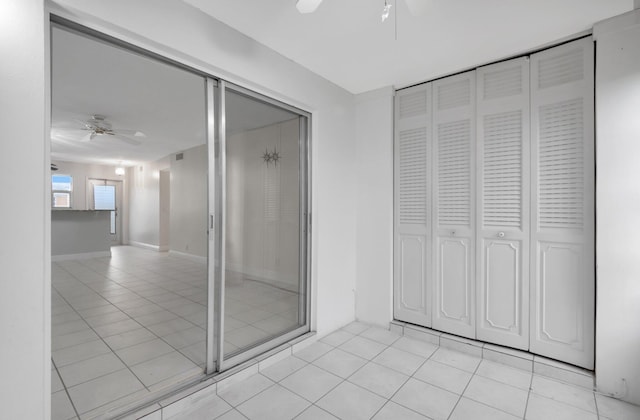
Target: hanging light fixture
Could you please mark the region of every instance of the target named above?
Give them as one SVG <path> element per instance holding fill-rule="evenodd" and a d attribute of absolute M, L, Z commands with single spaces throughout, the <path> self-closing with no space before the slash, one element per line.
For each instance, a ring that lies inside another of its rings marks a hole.
<path fill-rule="evenodd" d="M 381 21 L 384 22 L 389 16 L 392 5 L 387 2 L 387 0 L 385 0 L 385 3 L 382 12 L 381 17 Z"/>
<path fill-rule="evenodd" d="M 125 175 L 125 169 L 122 165 L 122 160 L 117 167 L 115 169 L 115 174 L 119 176 L 121 176 Z"/>

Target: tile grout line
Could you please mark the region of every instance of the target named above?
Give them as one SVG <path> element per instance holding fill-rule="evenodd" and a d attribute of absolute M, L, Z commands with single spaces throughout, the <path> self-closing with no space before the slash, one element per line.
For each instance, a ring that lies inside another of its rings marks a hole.
<path fill-rule="evenodd" d="M 165 340 L 164 337 L 157 334 L 136 320 L 136 317 L 131 315 L 111 301 L 110 299 L 88 285 L 87 287 L 102 298 L 109 302 L 109 304 L 116 308 L 121 312 L 127 315 L 127 317 L 140 325 L 141 329 L 145 329 L 156 337 L 156 339 L 160 339 L 176 351 L 199 367 L 202 367 L 182 352 L 181 350 L 192 345 L 190 344 L 181 348 L 177 348 Z M 83 264 L 86 268 L 87 267 L 96 273 L 100 275 L 109 281 L 117 284 L 128 291 L 135 294 L 141 298 L 146 300 L 153 304 L 158 306 L 164 310 L 189 323 L 193 324 L 193 328 L 197 327 L 203 329 L 199 325 L 195 324 L 187 319 L 165 307 L 160 303 L 152 301 L 141 295 L 134 290 L 129 288 L 121 283 L 106 276 Z M 85 317 L 76 310 L 60 292 L 56 290 L 61 297 L 72 309 L 92 330 L 107 346 L 118 359 L 122 361 L 124 365 L 128 368 L 135 365 L 130 365 L 120 358 L 116 351 L 109 346 L 105 339 L 112 336 L 104 337 L 100 334 L 87 322 Z M 124 270 L 118 270 L 124 273 L 132 276 L 141 281 L 143 281 L 168 293 L 171 293 L 179 297 L 183 298 L 183 296 L 163 287 L 155 285 L 152 283 L 140 278 L 134 274 L 131 274 Z M 78 281 L 82 283 L 86 286 L 86 283 L 79 279 L 72 273 L 67 270 L 63 267 L 59 267 L 68 273 Z M 130 346 L 124 347 L 121 350 L 128 348 L 154 340 L 154 338 L 143 342 L 134 344 Z M 132 372 L 141 383 L 149 390 L 133 371 Z M 151 326 L 170 321 L 171 320 L 163 321 L 148 326 Z M 196 304 L 201 305 L 201 304 L 190 299 L 185 298 Z M 179 281 L 180 283 L 187 284 L 187 283 Z M 146 361 L 152 360 L 156 358 L 152 358 Z"/>
<path fill-rule="evenodd" d="M 113 350 L 109 344 L 105 341 L 103 337 L 94 330 L 94 328 L 87 323 L 87 325 L 99 338 L 115 357 L 117 357 L 123 364 L 132 374 L 140 383 L 147 391 L 151 392 L 145 384 L 135 374 L 131 369 L 131 367 L 121 359 L 119 355 Z M 102 377 L 115 372 L 114 371 L 98 377 Z M 66 298 L 62 297 L 67 303 Z M 76 312 L 77 314 L 77 309 L 73 308 Z M 89 382 L 90 380 L 83 382 L 84 383 Z M 82 318 L 83 322 L 87 322 Z M 73 364 L 75 363 L 70 363 L 69 366 Z M 90 358 L 84 360 L 90 360 Z M 123 370 L 122 368 L 118 370 Z M 92 380 L 97 378 L 93 378 Z M 93 340 L 96 341 L 98 340 Z M 81 362 L 83 361 L 78 361 Z"/>
<path fill-rule="evenodd" d="M 152 392 L 138 376 L 132 371 L 131 366 L 123 361 L 120 357 L 111 347 L 111 346 L 103 339 L 108 337 L 103 337 L 95 331 L 93 327 L 87 323 L 85 319 L 68 301 L 60 292 L 56 290 L 60 296 L 65 302 L 65 303 L 71 307 L 74 312 L 81 317 L 81 318 L 87 325 L 100 339 L 107 346 L 114 356 L 118 358 L 126 367 L 131 373 L 140 383 L 144 388 L 147 392 Z M 87 412 L 93 411 L 105 406 L 109 404 L 111 404 L 123 398 L 127 398 L 125 397 L 127 396 L 114 400 L 93 408 Z M 150 333 L 157 337 L 157 338 L 161 339 L 163 338 L 159 336 L 152 331 L 149 330 L 144 326 L 138 322 L 131 316 L 127 314 L 128 317 L 133 320 L 140 325 L 141 325 L 141 328 L 147 329 Z M 98 294 L 104 299 L 108 301 L 109 303 L 123 312 L 127 313 L 121 309 L 106 298 L 98 293 L 96 292 Z M 84 284 L 81 280 L 77 279 L 77 277 L 63 267 L 60 267 L 66 271 L 73 277 L 78 281 Z M 107 375 L 115 372 L 117 371 L 114 371 L 97 377 L 92 379 L 91 380 L 106 376 Z M 165 355 L 161 355 L 156 357 L 156 358 L 164 356 Z M 163 382 L 161 381 L 151 385 L 155 385 L 158 383 Z M 178 350 L 174 348 L 174 351 L 179 352 Z M 84 382 L 82 383 L 85 383 L 91 381 L 89 380 Z M 73 402 L 69 396 L 70 400 L 73 405 Z M 168 342 L 167 344 L 173 348 Z M 129 347 L 124 347 L 126 348 L 131 347 L 133 346 L 127 346 Z M 107 280 L 112 281 L 114 280 L 109 279 Z M 151 302 L 151 303 L 156 304 L 155 302 Z M 151 359 L 148 360 L 154 360 L 155 358 Z M 123 369 L 119 369 L 118 371 L 121 370 L 125 370 Z M 119 283 L 114 281 L 115 283 L 119 284 Z M 80 418 L 80 415 L 78 415 L 78 418 Z M 165 309 L 166 310 L 167 309 L 163 307 L 163 309 Z M 108 277 L 102 276 L 106 278 Z M 141 344 L 143 343 L 139 343 L 137 344 Z M 177 376 L 179 375 L 175 375 L 173 376 Z M 170 379 L 172 378 L 168 378 L 166 379 Z M 75 410 L 75 406 L 74 404 L 74 408 Z M 153 340 L 148 340 L 151 341 Z M 90 359 L 85 359 L 88 360 Z M 140 362 L 143 363 L 145 362 Z M 61 376 L 60 377 L 62 380 Z M 76 384 L 79 385 L 81 384 Z M 77 409 L 76 412 L 77 414 Z"/>
<path fill-rule="evenodd" d="M 64 390 L 75 413 L 76 417 L 76 418 L 80 419 L 80 416 L 76 407 L 71 397 L 67 387 L 63 379 L 58 370 L 57 366 L 53 360 L 52 358 L 51 362 L 55 369 L 57 375 L 63 386 L 63 390 Z"/>
<path fill-rule="evenodd" d="M 315 404 L 327 395 L 345 382 L 350 382 L 348 383 L 370 392 L 378 397 L 380 395 L 347 380 L 370 362 L 372 362 L 372 359 L 366 359 L 360 356 L 339 348 L 341 346 L 354 338 L 359 336 L 372 327 L 369 327 L 357 334 L 352 333 L 348 331 L 344 331 L 349 334 L 354 335 L 339 345 L 335 346 L 321 340 L 317 341 L 332 347 L 332 349 L 310 362 L 296 357 L 294 353 L 290 355 L 306 363 L 305 367 L 309 365 L 313 365 L 314 367 L 340 379 L 340 381 L 334 386 L 329 389 L 314 402 L 299 394 L 280 384 L 283 380 L 304 368 L 301 368 L 274 383 L 288 391 L 310 403 L 309 407 L 306 407 L 302 412 L 297 414 L 294 418 L 298 417 L 311 406 L 314 406 L 321 410 L 330 414 L 333 416 L 333 414 Z M 366 361 L 362 366 L 350 374 L 347 378 L 343 378 L 313 363 L 325 355 L 336 349 L 338 349 L 348 354 L 362 359 Z M 273 386 L 272 385 L 239 404 L 240 405 L 252 399 Z M 392 345 L 390 344 L 373 357 L 376 357 Z M 336 331 L 343 331 L 343 327 Z M 259 372 L 263 376 L 267 376 Z M 384 344 L 377 341 L 377 343 Z M 381 398 L 385 397 L 380 396 Z M 331 333 L 327 335 L 333 334 Z"/>
<path fill-rule="evenodd" d="M 593 393 L 594 401 L 596 409 L 596 415 L 598 420 L 601 418 L 600 411 L 596 395 L 596 392 L 594 388 Z M 595 389 L 595 386 L 594 387 Z"/>
<path fill-rule="evenodd" d="M 418 414 L 425 417 L 427 416 L 415 410 L 392 400 L 392 399 L 406 384 L 410 379 L 419 380 L 419 379 L 414 377 L 415 373 L 423 367 L 432 357 L 438 350 L 440 347 L 439 343 L 437 347 L 426 359 L 409 377 L 401 387 L 400 386 L 389 399 L 388 401 L 394 402 L 402 407 Z M 400 337 L 406 337 L 403 333 Z M 431 344 L 435 344 L 426 342 L 424 343 Z M 406 338 L 412 339 L 410 336 Z M 431 384 L 429 385 L 436 386 Z M 418 341 L 420 340 L 415 340 Z"/>
<path fill-rule="evenodd" d="M 485 402 L 481 401 L 475 399 L 470 397 L 465 397 L 468 399 L 477 403 L 509 415 L 514 417 L 518 417 L 516 415 L 506 411 L 505 410 L 491 405 Z M 524 391 L 524 389 L 517 387 L 507 383 L 502 382 L 492 378 L 486 377 L 480 374 L 474 373 L 471 379 L 476 376 L 480 377 L 484 379 L 488 380 L 517 389 L 518 390 Z M 529 390 L 527 390 L 527 399 L 525 405 L 525 414 L 523 414 L 523 420 L 526 413 L 526 408 L 528 403 L 529 395 Z"/>
<path fill-rule="evenodd" d="M 129 371 L 138 381 L 142 385 L 146 391 L 151 392 L 150 390 L 131 369 L 131 367 L 122 360 L 95 330 L 87 323 L 89 327 L 100 339 L 109 349 L 115 357 L 123 363 Z M 128 396 L 124 396 L 92 408 L 87 411 L 82 413 L 83 415 L 94 410 L 96 410 L 107 405 L 115 402 L 123 398 L 125 398 Z M 106 374 L 102 375 L 79 384 L 73 386 L 77 386 L 88 382 L 108 375 L 126 369 L 119 369 L 116 371 L 110 372 Z M 71 402 L 75 411 L 75 405 L 65 385 L 65 389 L 69 396 Z M 62 295 L 61 297 L 66 303 L 70 305 L 77 314 L 80 315 L 75 308 L 74 309 Z M 79 413 L 78 415 L 78 419 L 82 419 Z M 62 382 L 62 377 L 60 374 L 60 378 Z M 83 322 L 87 322 L 82 318 Z M 90 358 L 84 360 L 90 360 Z M 69 366 L 73 364 L 72 362 Z M 52 362 L 53 364 L 53 357 Z"/>
<path fill-rule="evenodd" d="M 104 339 L 109 337 L 103 337 L 99 334 L 95 330 L 92 326 L 87 323 L 85 319 L 69 302 L 66 297 L 63 296 L 60 292 L 56 290 L 60 296 L 65 302 L 68 306 L 69 305 L 72 309 L 87 325 L 100 339 L 107 347 L 116 358 L 118 358 L 134 377 L 138 380 L 145 390 L 151 393 L 152 392 L 148 386 L 134 373 L 131 367 L 136 365 L 130 365 L 123 360 L 121 358 L 116 352 Z M 127 316 L 139 325 L 141 325 L 141 328 L 145 329 L 158 338 L 165 342 L 162 338 L 147 328 L 143 325 L 137 322 L 134 318 L 127 314 Z M 117 372 L 113 371 L 99 376 L 78 384 L 74 385 L 75 386 L 106 376 L 112 373 Z M 119 400 L 120 398 L 117 399 L 93 408 L 90 411 L 94 410 Z M 171 347 L 177 352 L 184 356 L 186 358 L 190 360 L 187 356 L 185 356 L 177 349 L 176 349 L 168 343 L 166 344 Z M 167 353 L 145 361 L 140 363 L 144 363 L 158 358 L 170 353 Z M 152 341 L 153 339 L 140 343 L 136 344 L 123 348 L 123 349 L 135 346 L 135 345 L 142 344 L 149 341 Z M 63 267 L 61 267 L 77 280 L 82 282 L 78 279 L 71 273 Z M 109 301 L 109 303 L 115 307 L 117 306 Z M 152 386 L 163 381 L 158 382 L 149 386 Z M 73 405 L 73 402 L 69 394 L 69 397 Z M 124 370 L 125 369 L 118 369 L 117 371 Z M 167 309 L 164 306 L 163 309 Z M 170 377 L 165 379 L 171 379 Z M 173 377 L 178 376 L 177 374 Z M 104 298 L 104 297 L 102 295 L 100 296 Z M 194 363 L 194 365 L 199 366 Z M 63 378 L 60 376 L 61 380 Z M 81 417 L 78 415 L 79 419 Z M 104 299 L 108 301 L 108 299 Z M 89 360 L 90 359 L 84 359 Z M 66 384 L 65 387 L 66 390 Z M 121 398 L 127 398 L 126 397 Z M 75 404 L 74 407 L 75 410 Z M 118 334 L 113 334 L 116 335 Z"/>
<path fill-rule="evenodd" d="M 471 382 L 476 374 L 483 359 L 480 356 L 478 364 L 475 369 L 466 385 L 460 394 L 457 400 L 452 409 L 447 417 L 448 420 L 450 419 L 453 413 L 457 407 L 468 387 Z M 440 344 L 439 347 L 440 349 Z"/>
<path fill-rule="evenodd" d="M 407 379 L 398 388 L 376 412 L 372 417 L 372 418 L 376 416 L 381 410 L 391 402 L 395 403 L 404 408 L 423 416 L 423 414 L 392 400 L 399 391 L 412 379 L 419 380 L 416 378 L 414 378 L 415 373 L 423 367 L 431 358 L 437 351 L 439 349 L 435 349 L 425 360 L 415 369 L 411 375 L 407 375 Z M 392 347 L 394 343 L 398 341 L 401 338 L 405 337 L 403 333 L 399 338 L 389 345 L 387 348 Z M 372 359 L 371 362 L 378 365 L 383 366 L 375 362 Z M 403 373 L 395 370 L 387 367 L 387 368 L 399 373 Z M 397 350 L 403 350 L 395 348 Z M 406 352 L 412 354 L 414 353 Z M 415 355 L 419 357 L 421 356 Z"/>
<path fill-rule="evenodd" d="M 315 404 L 325 397 L 331 392 L 344 383 L 347 382 L 362 389 L 382 398 L 385 398 L 374 392 L 350 381 L 348 379 L 365 367 L 368 363 L 372 363 L 376 364 L 373 359 L 389 348 L 397 339 L 393 343 L 386 345 L 386 347 L 370 359 L 366 359 L 360 356 L 342 349 L 340 347 L 353 339 L 362 335 L 365 331 L 376 327 L 370 326 L 356 334 L 343 330 L 346 326 L 336 331 L 342 331 L 350 334 L 354 336 L 337 346 L 334 346 L 319 339 L 319 341 L 334 348 L 325 353 L 311 362 L 307 362 L 309 366 L 310 364 L 317 368 L 341 379 L 342 380 L 332 387 L 319 397 L 315 402 L 311 402 L 311 406 L 315 406 L 325 412 L 326 412 L 335 417 L 334 414 Z M 330 352 L 337 349 L 338 349 L 350 355 L 360 358 L 367 361 L 363 365 L 350 374 L 347 378 L 343 378 L 313 363 L 314 362 Z M 390 399 L 389 399 L 373 414 L 372 418 L 385 406 Z M 385 344 L 378 341 L 369 339 L 370 340 L 385 345 Z M 295 418 L 299 417 L 302 413 L 299 413 Z M 304 396 L 299 396 L 308 401 Z M 285 389 L 289 389 L 282 385 Z M 293 391 L 296 395 L 300 395 Z M 305 412 L 308 408 L 302 411 Z"/>

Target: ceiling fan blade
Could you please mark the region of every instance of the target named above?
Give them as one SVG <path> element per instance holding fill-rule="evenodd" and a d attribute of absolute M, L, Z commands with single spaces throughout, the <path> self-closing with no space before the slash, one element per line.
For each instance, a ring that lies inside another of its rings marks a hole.
<path fill-rule="evenodd" d="M 71 119 L 73 120 L 68 120 L 52 121 L 52 128 L 64 129 L 75 130 L 79 130 L 86 129 L 88 122 L 77 119 Z"/>
<path fill-rule="evenodd" d="M 112 132 L 117 135 L 121 135 L 139 137 L 146 137 L 146 135 L 142 132 L 136 130 L 126 129 L 121 129 L 117 128 L 119 129 L 113 129 Z"/>
<path fill-rule="evenodd" d="M 140 141 L 121 134 L 111 134 L 109 135 L 116 139 L 131 145 L 135 145 L 136 146 L 141 144 L 141 142 Z"/>
<path fill-rule="evenodd" d="M 95 133 L 91 132 L 90 132 L 80 139 L 81 142 L 87 142 L 91 141 L 95 137 Z"/>
<path fill-rule="evenodd" d="M 404 0 L 411 14 L 415 16 L 420 16 L 425 15 L 429 7 L 430 0 Z"/>
<path fill-rule="evenodd" d="M 322 0 L 297 0 L 296 5 L 296 7 L 300 13 L 305 14 L 314 12 L 320 4 L 321 4 Z"/>
<path fill-rule="evenodd" d="M 72 129 L 64 129 L 53 127 L 51 129 L 51 138 L 57 140 L 78 140 L 87 134 L 87 129 L 80 129 L 76 128 Z"/>

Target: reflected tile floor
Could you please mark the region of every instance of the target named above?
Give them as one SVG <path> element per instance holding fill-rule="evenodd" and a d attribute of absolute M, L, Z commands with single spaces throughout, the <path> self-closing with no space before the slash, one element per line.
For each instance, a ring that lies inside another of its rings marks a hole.
<path fill-rule="evenodd" d="M 525 371 L 398 335 L 390 331 L 355 322 L 323 338 L 312 345 L 244 380 L 224 388 L 218 387 L 217 394 L 169 419 L 173 420 L 184 419 L 278 419 L 332 419 L 355 420 L 361 419 L 394 420 L 410 419 L 475 420 L 527 419 L 532 420 L 625 420 L 640 419 L 640 407 L 600 395 L 590 390 L 557 381 Z"/>
<path fill-rule="evenodd" d="M 207 289 L 206 282 L 207 264 L 176 256 L 128 246 L 112 247 L 112 257 L 53 262 L 52 270 L 52 420 L 60 420 L 92 418 L 182 380 L 202 374 L 204 368 Z M 245 280 L 233 273 L 228 273 L 225 326 L 226 338 L 225 353 L 229 353 L 258 340 L 265 338 L 295 324 L 297 320 L 298 294 L 253 281 Z"/>

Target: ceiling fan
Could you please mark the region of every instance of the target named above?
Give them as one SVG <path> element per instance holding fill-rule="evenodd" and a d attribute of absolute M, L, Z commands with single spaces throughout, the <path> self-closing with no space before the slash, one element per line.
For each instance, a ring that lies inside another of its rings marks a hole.
<path fill-rule="evenodd" d="M 89 142 L 95 139 L 99 136 L 111 136 L 111 138 L 116 139 L 128 144 L 135 145 L 140 145 L 141 141 L 137 139 L 147 137 L 144 133 L 136 130 L 116 128 L 113 128 L 111 123 L 107 121 L 105 116 L 97 114 L 93 114 L 88 120 L 84 121 L 76 120 L 71 126 L 68 124 L 54 125 L 54 129 L 57 131 L 61 130 L 64 137 L 73 137 L 74 132 L 79 132 L 82 136 L 78 141 L 85 142 Z"/>
<path fill-rule="evenodd" d="M 422 15 L 428 10 L 429 0 L 404 0 L 409 9 L 410 13 L 413 15 Z M 323 0 L 297 0 L 296 7 L 300 13 L 306 14 L 314 12 Z M 387 14 L 389 10 L 390 6 L 385 0 L 385 10 Z"/>

